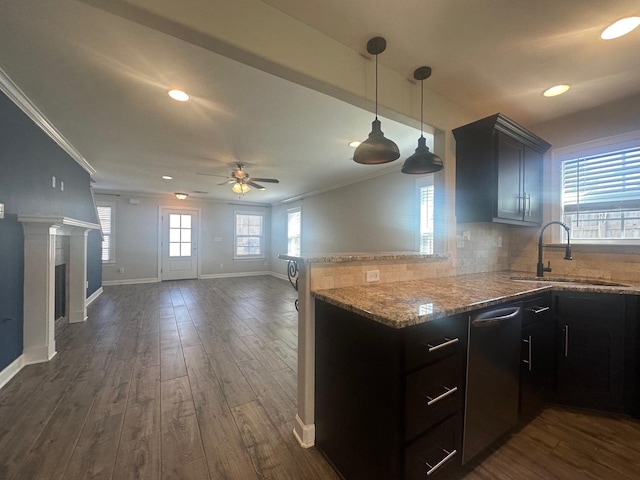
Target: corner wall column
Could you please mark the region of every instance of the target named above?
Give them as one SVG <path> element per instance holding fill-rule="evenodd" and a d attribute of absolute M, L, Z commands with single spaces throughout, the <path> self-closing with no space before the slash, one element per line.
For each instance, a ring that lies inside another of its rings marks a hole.
<path fill-rule="evenodd" d="M 311 294 L 310 272 L 311 266 L 305 262 L 299 262 L 298 293 L 298 366 L 297 412 L 293 433 L 302 447 L 309 448 L 315 444 L 315 418 L 314 414 L 315 388 L 315 315 L 314 300 Z"/>
<path fill-rule="evenodd" d="M 86 298 L 87 286 L 87 240 L 88 230 L 76 231 L 70 234 L 69 263 L 69 323 L 81 323 L 87 320 Z"/>
<path fill-rule="evenodd" d="M 23 354 L 25 358 L 25 363 L 36 363 L 48 361 L 56 354 L 55 346 L 54 309 L 55 255 L 55 236 L 57 227 L 48 224 L 24 223 L 23 226 L 25 246 L 24 251 L 24 299 Z"/>

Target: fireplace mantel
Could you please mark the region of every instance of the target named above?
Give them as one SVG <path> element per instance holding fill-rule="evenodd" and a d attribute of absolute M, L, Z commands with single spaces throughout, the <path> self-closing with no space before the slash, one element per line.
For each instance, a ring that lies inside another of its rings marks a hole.
<path fill-rule="evenodd" d="M 86 321 L 86 281 L 87 233 L 93 229 L 100 229 L 100 225 L 62 216 L 19 215 L 17 220 L 23 224 L 25 246 L 24 251 L 24 346 L 23 353 L 26 364 L 48 361 L 55 355 L 55 316 L 54 312 L 55 266 L 55 236 L 60 235 L 69 236 L 69 323 L 77 323 Z"/>

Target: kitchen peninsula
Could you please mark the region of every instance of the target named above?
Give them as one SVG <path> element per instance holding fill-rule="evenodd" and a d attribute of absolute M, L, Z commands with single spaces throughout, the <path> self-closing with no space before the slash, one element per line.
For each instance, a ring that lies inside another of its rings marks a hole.
<path fill-rule="evenodd" d="M 526 305 L 526 300 L 546 295 L 551 305 L 551 293 L 560 300 L 564 294 L 577 295 L 605 294 L 617 300 L 632 299 L 628 301 L 626 323 L 632 316 L 637 324 L 635 307 L 640 290 L 638 286 L 602 285 L 607 282 L 560 279 L 556 282 L 542 281 L 536 282 L 520 272 L 503 272 L 458 276 L 439 275 L 450 267 L 446 256 L 435 257 L 412 254 L 387 254 L 383 255 L 348 255 L 296 258 L 299 267 L 300 281 L 299 289 L 301 330 L 300 343 L 300 366 L 307 368 L 298 372 L 307 378 L 299 383 L 299 397 L 310 399 L 310 427 L 315 427 L 316 421 L 313 401 L 318 397 L 314 392 L 316 371 L 322 372 L 324 366 L 316 365 L 316 328 L 327 328 L 318 322 L 320 316 L 347 317 L 352 314 L 359 319 L 356 323 L 367 330 L 381 328 L 381 338 L 392 336 L 394 331 L 408 339 L 425 326 L 438 324 L 440 319 L 444 319 L 465 336 L 470 312 L 507 305 Z M 453 393 L 444 392 L 449 405 L 442 408 L 454 413 L 457 404 L 462 409 L 464 384 Z M 398 358 L 401 365 L 393 368 L 407 370 L 406 383 L 410 387 L 410 380 L 417 367 L 396 352 L 387 358 Z M 366 272 L 379 268 L 380 282 L 366 282 Z M 395 343 L 388 343 L 389 348 L 410 349 L 410 344 L 405 338 Z M 461 336 L 457 348 L 467 350 L 467 337 Z M 451 371 L 459 371 L 460 360 L 452 360 Z M 336 331 L 331 334 L 339 345 L 339 336 L 350 333 Z M 461 416 L 452 415 L 451 424 L 461 423 Z M 406 427 L 407 435 L 404 442 L 416 442 Z M 404 277 L 391 275 L 393 271 L 403 272 Z M 409 271 L 420 271 L 407 280 Z M 386 353 L 379 351 L 376 355 L 383 359 Z M 318 362 L 325 362 L 326 356 L 320 355 Z M 347 274 L 352 277 L 351 284 L 344 278 Z M 399 408 L 411 411 L 411 405 Z M 460 430 L 455 424 L 450 431 Z M 280 256 L 290 261 L 295 258 Z M 630 336 L 636 335 L 635 326 Z M 445 343 L 448 336 L 442 335 Z M 412 478 L 408 472 L 406 478 Z M 385 283 L 390 278 L 396 279 Z"/>

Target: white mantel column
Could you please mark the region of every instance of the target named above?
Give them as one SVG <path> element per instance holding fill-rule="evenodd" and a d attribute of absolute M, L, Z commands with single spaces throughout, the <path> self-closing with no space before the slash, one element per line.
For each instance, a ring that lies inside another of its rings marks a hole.
<path fill-rule="evenodd" d="M 26 364 L 44 362 L 49 360 L 56 354 L 55 345 L 54 311 L 55 251 L 55 236 L 57 227 L 50 224 L 34 223 L 23 223 L 24 239 L 24 300 L 23 353 Z"/>
<path fill-rule="evenodd" d="M 87 317 L 86 301 L 87 281 L 87 240 L 88 230 L 84 229 L 75 229 L 70 235 L 69 264 L 69 323 L 80 323 L 86 321 Z"/>

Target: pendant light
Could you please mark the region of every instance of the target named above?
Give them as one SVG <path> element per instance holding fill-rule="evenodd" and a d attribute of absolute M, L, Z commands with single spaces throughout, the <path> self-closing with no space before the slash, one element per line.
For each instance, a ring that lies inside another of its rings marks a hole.
<path fill-rule="evenodd" d="M 435 154 L 430 152 L 426 144 L 426 140 L 423 135 L 423 108 L 424 94 L 423 83 L 425 79 L 430 77 L 432 69 L 428 66 L 424 66 L 414 70 L 414 78 L 421 81 L 421 133 L 415 153 L 406 159 L 402 167 L 401 172 L 408 174 L 421 174 L 434 173 L 442 170 L 444 166 L 441 158 Z"/>
<path fill-rule="evenodd" d="M 240 182 L 235 182 L 232 187 L 232 191 L 235 193 L 241 194 L 243 195 L 251 190 L 250 186 L 244 183 Z"/>
<path fill-rule="evenodd" d="M 353 159 L 356 163 L 373 165 L 391 162 L 399 158 L 400 154 L 398 147 L 394 142 L 386 138 L 381 130 L 381 124 L 377 117 L 378 109 L 378 54 L 382 53 L 386 48 L 386 40 L 382 37 L 375 37 L 367 42 L 367 50 L 369 54 L 375 55 L 376 60 L 375 75 L 375 119 L 372 123 L 372 130 L 367 139 L 360 144 L 354 152 Z"/>

